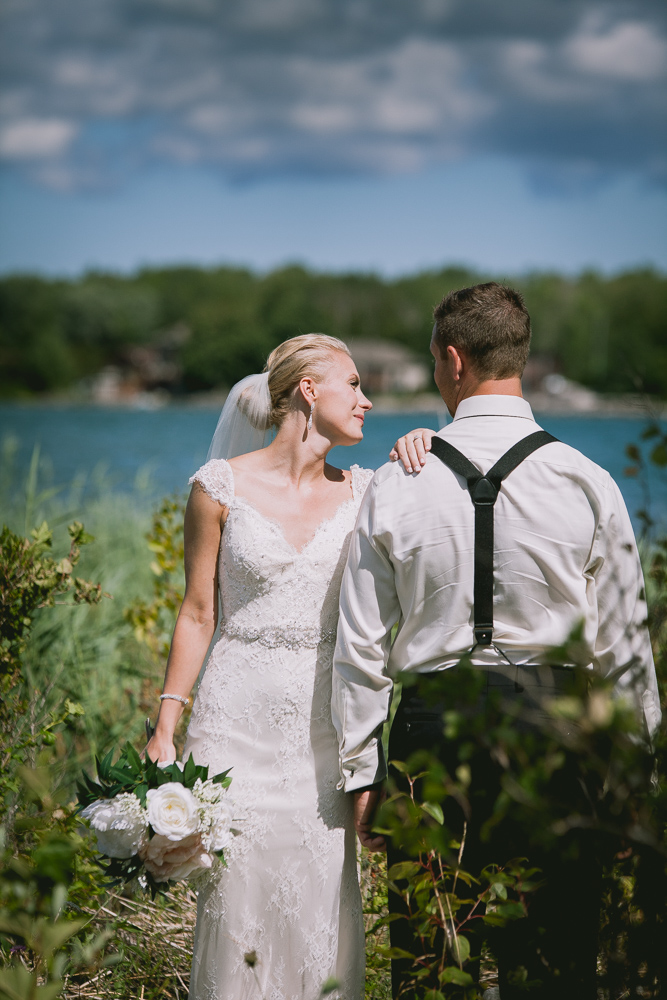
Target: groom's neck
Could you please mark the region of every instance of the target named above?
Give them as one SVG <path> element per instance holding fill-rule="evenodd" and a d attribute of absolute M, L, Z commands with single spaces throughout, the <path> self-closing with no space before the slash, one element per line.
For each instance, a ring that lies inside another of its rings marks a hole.
<path fill-rule="evenodd" d="M 491 395 L 505 395 L 519 397 L 523 396 L 520 376 L 504 379 L 490 379 L 479 381 L 472 379 L 464 379 L 461 384 L 453 402 L 453 411 L 449 408 L 453 417 L 459 404 L 464 400 L 474 396 Z"/>

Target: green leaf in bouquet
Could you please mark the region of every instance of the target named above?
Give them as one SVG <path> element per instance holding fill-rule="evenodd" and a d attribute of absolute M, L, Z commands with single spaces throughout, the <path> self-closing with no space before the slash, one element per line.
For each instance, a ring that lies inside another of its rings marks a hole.
<path fill-rule="evenodd" d="M 137 797 L 144 808 L 146 807 L 147 791 L 148 793 L 149 788 L 148 784 L 144 782 L 136 787 L 134 790 L 134 793 Z"/>
<path fill-rule="evenodd" d="M 78 811 L 100 798 L 104 797 L 104 791 L 101 785 L 95 781 L 84 771 L 77 783 Z"/>
<path fill-rule="evenodd" d="M 228 777 L 232 768 L 230 768 L 214 776 L 211 780 L 215 783 L 221 783 L 226 789 L 231 783 L 233 778 Z"/>
<path fill-rule="evenodd" d="M 96 760 L 97 771 L 101 780 L 108 783 L 110 779 L 110 770 L 112 766 L 114 752 L 113 747 L 101 760 L 96 756 L 95 760 Z"/>
<path fill-rule="evenodd" d="M 184 766 L 182 777 L 184 786 L 189 789 L 192 789 L 197 779 L 197 770 L 192 753 L 191 752 Z"/>
<path fill-rule="evenodd" d="M 147 759 L 144 775 L 145 780 L 149 788 L 157 788 L 159 783 L 158 778 L 160 771 L 157 761 L 148 761 Z"/>
<path fill-rule="evenodd" d="M 134 787 L 137 782 L 141 780 L 142 774 L 135 774 L 119 763 L 111 767 L 110 772 L 110 777 L 114 779 L 121 788 L 125 790 Z"/>
<path fill-rule="evenodd" d="M 172 781 L 180 783 L 185 785 L 184 773 L 175 761 L 166 769 L 170 772 L 172 777 Z"/>
<path fill-rule="evenodd" d="M 129 859 L 113 859 L 103 858 L 98 862 L 104 873 L 107 886 L 112 887 L 124 884 L 133 880 L 139 875 L 145 874 L 142 861 L 136 854 L 135 856 Z"/>
<path fill-rule="evenodd" d="M 143 776 L 144 770 L 142 761 L 136 750 L 129 741 L 126 742 L 121 754 L 121 760 L 125 759 L 133 775 L 138 777 Z"/>
<path fill-rule="evenodd" d="M 161 785 L 174 782 L 183 783 L 183 776 L 177 764 L 174 762 L 170 764 L 159 768 L 158 781 L 158 785 Z"/>

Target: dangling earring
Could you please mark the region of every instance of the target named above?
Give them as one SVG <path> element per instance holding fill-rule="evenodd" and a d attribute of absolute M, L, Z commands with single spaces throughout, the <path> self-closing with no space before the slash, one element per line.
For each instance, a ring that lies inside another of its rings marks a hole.
<path fill-rule="evenodd" d="M 307 429 L 309 432 L 312 428 L 313 418 L 313 413 L 315 404 L 313 401 L 311 404 L 309 417 L 307 423 Z"/>

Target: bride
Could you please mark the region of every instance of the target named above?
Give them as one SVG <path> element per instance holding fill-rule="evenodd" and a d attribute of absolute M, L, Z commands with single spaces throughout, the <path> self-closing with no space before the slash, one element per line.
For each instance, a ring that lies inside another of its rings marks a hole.
<path fill-rule="evenodd" d="M 222 636 L 211 651 L 195 702 L 184 751 L 215 772 L 232 767 L 236 836 L 226 854 L 227 868 L 220 866 L 200 888 L 189 1000 L 317 1000 L 327 979 L 336 978 L 340 1000 L 360 1000 L 364 992 L 364 938 L 350 797 L 338 789 L 338 747 L 330 716 L 331 668 L 336 632 L 340 580 L 357 511 L 372 472 L 355 466 L 343 472 L 325 462 L 332 447 L 360 442 L 369 402 L 361 391 L 359 376 L 345 343 L 329 336 L 312 334 L 292 338 L 271 352 L 264 374 L 247 377 L 233 389 L 224 408 L 206 464 L 194 475 L 185 517 L 186 594 L 175 627 L 156 730 L 146 749 L 151 759 L 174 761 L 173 733 L 217 627 L 219 602 L 222 609 Z M 264 448 L 266 433 L 276 426 L 275 439 Z"/>

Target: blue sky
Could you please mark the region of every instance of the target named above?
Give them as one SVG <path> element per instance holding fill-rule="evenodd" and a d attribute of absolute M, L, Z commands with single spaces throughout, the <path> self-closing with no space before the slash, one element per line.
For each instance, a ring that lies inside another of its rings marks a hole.
<path fill-rule="evenodd" d="M 458 261 L 500 274 L 547 267 L 573 272 L 589 266 L 608 272 L 646 264 L 667 270 L 667 164 L 663 132 L 667 43 L 664 10 L 650 0 L 514 0 L 509 6 L 481 0 L 225 0 L 21 0 L 4 15 L 4 81 L 0 106 L 0 270 L 73 275 L 91 267 L 128 271 L 144 264 L 239 262 L 262 270 L 295 260 L 319 269 L 361 269 L 396 274 Z"/>

